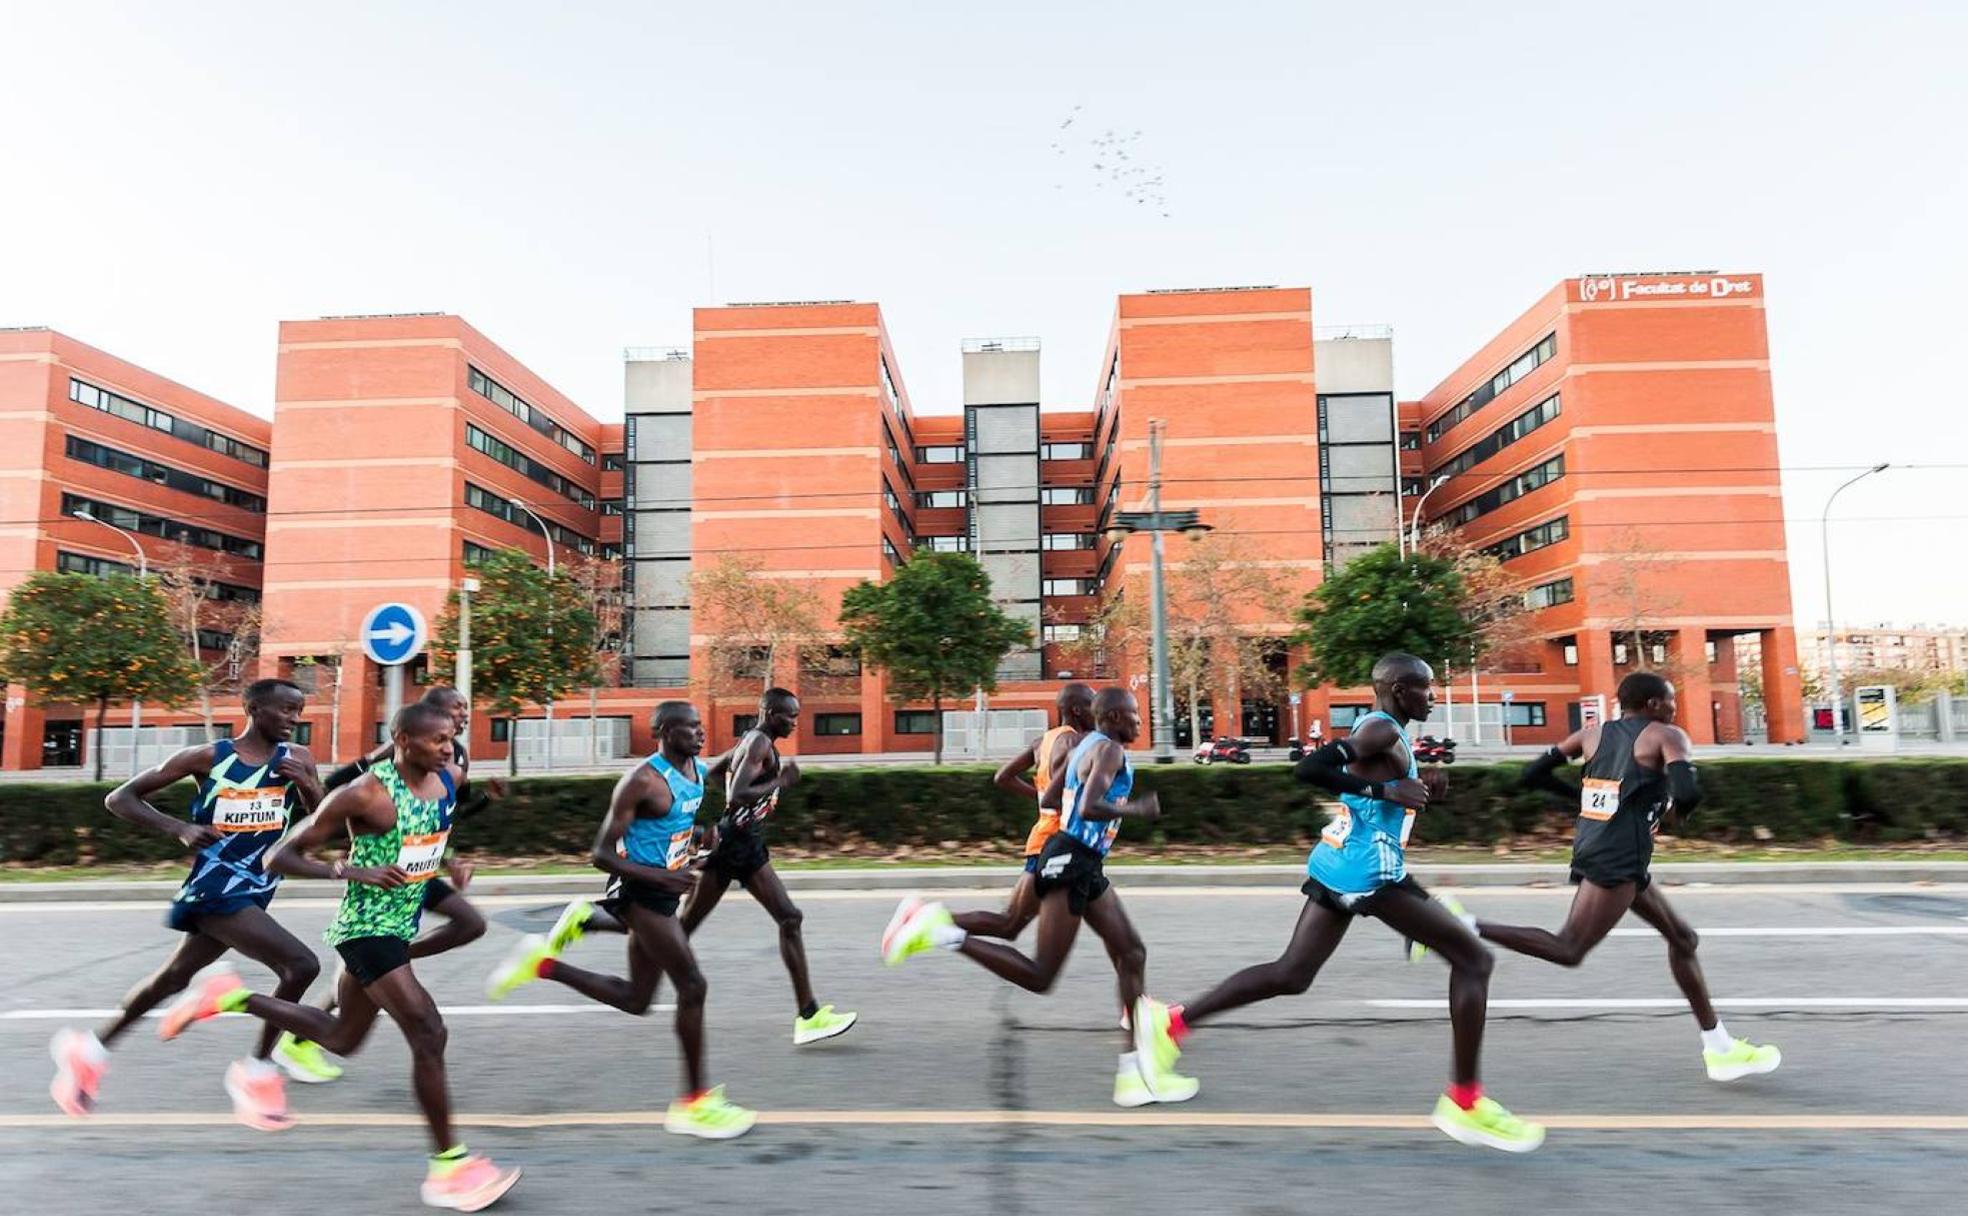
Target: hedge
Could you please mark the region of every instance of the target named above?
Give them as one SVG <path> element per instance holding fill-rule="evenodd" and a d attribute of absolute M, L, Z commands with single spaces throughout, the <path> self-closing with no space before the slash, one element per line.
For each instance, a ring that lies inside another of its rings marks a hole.
<path fill-rule="evenodd" d="M 1863 844 L 1951 838 L 1968 834 L 1968 759 L 1819 760 L 1779 759 L 1720 760 L 1702 767 L 1708 799 L 1690 824 L 1674 829 L 1684 837 L 1726 842 L 1837 840 Z M 988 769 L 973 766 L 836 768 L 814 766 L 782 798 L 772 831 L 775 840 L 821 850 L 848 840 L 889 847 L 1011 841 L 1022 837 L 1032 818 L 1030 804 L 991 786 Z M 1122 854 L 1156 844 L 1309 845 L 1327 819 L 1327 811 L 1283 764 L 1207 767 L 1183 764 L 1169 768 L 1141 767 L 1140 786 L 1161 792 L 1165 817 L 1148 828 L 1123 831 Z M 52 865 L 170 860 L 183 855 L 176 842 L 116 820 L 102 808 L 103 784 L 0 784 L 0 863 Z M 586 855 L 614 781 L 612 777 L 527 777 L 512 783 L 508 798 L 459 826 L 455 841 L 463 851 L 486 856 Z M 1520 765 L 1463 765 L 1451 769 L 1451 792 L 1418 820 L 1415 842 L 1496 844 L 1521 835 L 1568 833 L 1570 816 L 1542 796 L 1515 788 Z M 183 814 L 192 786 L 184 782 L 156 800 L 166 813 Z M 713 791 L 705 816 L 714 814 L 720 797 Z"/>

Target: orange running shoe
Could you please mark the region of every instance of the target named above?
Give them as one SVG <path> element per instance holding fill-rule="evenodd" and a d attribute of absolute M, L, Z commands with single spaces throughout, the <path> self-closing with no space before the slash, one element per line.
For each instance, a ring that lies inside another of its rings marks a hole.
<path fill-rule="evenodd" d="M 427 1206 L 469 1212 L 479 1211 L 495 1202 L 515 1186 L 521 1175 L 520 1168 L 502 1170 L 485 1157 L 474 1155 L 454 1161 L 431 1161 L 429 1173 L 420 1190 L 421 1201 Z"/>
<path fill-rule="evenodd" d="M 97 1091 L 107 1068 L 107 1052 L 93 1033 L 64 1028 L 55 1035 L 50 1046 L 51 1057 L 57 1066 L 57 1074 L 50 1088 L 51 1095 L 62 1112 L 74 1117 L 85 1117 L 93 1113 Z"/>
<path fill-rule="evenodd" d="M 227 998 L 244 991 L 244 986 L 237 973 L 227 969 L 209 975 L 197 983 L 164 1014 L 158 1031 L 160 1039 L 168 1041 L 174 1039 L 193 1022 L 205 1020 L 227 1011 Z"/>
<path fill-rule="evenodd" d="M 263 1061 L 241 1059 L 228 1067 L 224 1080 L 225 1089 L 233 1103 L 235 1118 L 252 1129 L 271 1132 L 285 1130 L 294 1124 L 288 1111 L 283 1079 L 277 1068 Z"/>

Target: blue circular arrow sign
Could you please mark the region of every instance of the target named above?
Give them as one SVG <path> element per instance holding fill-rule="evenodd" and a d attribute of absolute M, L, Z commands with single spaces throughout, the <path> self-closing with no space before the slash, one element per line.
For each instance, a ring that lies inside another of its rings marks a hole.
<path fill-rule="evenodd" d="M 422 615 L 411 605 L 399 602 L 378 604 L 365 616 L 361 628 L 361 641 L 365 654 L 375 663 L 385 666 L 396 666 L 407 662 L 421 652 L 427 639 L 426 626 Z"/>

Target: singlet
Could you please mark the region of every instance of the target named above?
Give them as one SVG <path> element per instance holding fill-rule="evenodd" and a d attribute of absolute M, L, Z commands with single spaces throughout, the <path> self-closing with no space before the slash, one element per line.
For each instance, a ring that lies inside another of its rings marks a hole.
<path fill-rule="evenodd" d="M 281 877 L 263 870 L 263 855 L 285 832 L 297 794 L 275 770 L 288 751 L 287 743 L 276 744 L 265 763 L 255 767 L 238 755 L 233 740 L 225 739 L 213 744 L 213 761 L 207 775 L 199 781 L 189 815 L 191 823 L 215 827 L 222 837 L 196 854 L 190 873 L 173 900 L 180 904 L 194 904 L 217 899 L 268 894 L 277 888 Z"/>
<path fill-rule="evenodd" d="M 358 868 L 396 865 L 408 872 L 412 880 L 393 890 L 350 881 L 336 916 L 323 935 L 329 946 L 360 938 L 393 936 L 408 940 L 416 935 L 425 899 L 424 884 L 441 870 L 456 799 L 456 790 L 449 770 L 438 771 L 444 794 L 432 801 L 413 795 L 391 759 L 375 764 L 368 772 L 387 790 L 396 811 L 394 825 L 383 833 L 353 835 L 348 865 Z"/>
<path fill-rule="evenodd" d="M 1050 760 L 1058 740 L 1076 729 L 1068 724 L 1049 729 L 1042 737 L 1035 752 L 1036 766 L 1034 783 L 1042 798 L 1055 776 Z M 1034 856 L 1042 850 L 1047 840 L 1060 829 L 1060 811 L 1041 807 L 1036 821 L 1028 834 L 1024 850 L 1025 856 Z"/>
<path fill-rule="evenodd" d="M 1308 875 L 1334 892 L 1360 895 L 1405 878 L 1404 848 L 1412 829 L 1415 813 L 1395 802 L 1342 792 L 1338 809 L 1308 858 Z M 1375 710 L 1356 719 L 1354 731 L 1372 718 L 1381 718 L 1393 725 L 1407 754 L 1407 778 L 1416 778 L 1419 772 L 1410 738 L 1402 725 L 1386 712 Z"/>
<path fill-rule="evenodd" d="M 1635 743 L 1652 720 L 1640 717 L 1622 717 L 1602 724 L 1596 749 L 1583 769 L 1572 866 L 1589 877 L 1613 880 L 1636 878 L 1645 873 L 1653 851 L 1653 836 L 1671 801 L 1665 772 L 1640 765 L 1634 757 Z"/>
<path fill-rule="evenodd" d="M 770 816 L 778 803 L 780 791 L 776 788 L 764 797 L 745 804 L 734 804 L 729 797 L 739 769 L 739 762 L 735 760 L 728 769 L 726 789 L 727 805 L 718 827 L 721 836 L 737 832 L 756 835 L 762 834 L 763 821 Z M 766 737 L 771 750 L 770 775 L 776 776 L 779 770 L 779 759 L 775 747 L 771 747 L 771 739 Z M 752 734 L 763 732 L 749 731 L 740 740 L 737 746 L 742 749 Z"/>
<path fill-rule="evenodd" d="M 655 818 L 634 818 L 621 840 L 622 854 L 632 862 L 657 868 L 677 869 L 689 863 L 694 822 L 705 793 L 701 767 L 694 757 L 690 760 L 691 772 L 688 777 L 659 753 L 650 757 L 647 763 L 666 781 L 672 795 L 672 805 L 668 814 Z"/>
<path fill-rule="evenodd" d="M 1091 821 L 1082 817 L 1081 797 L 1083 790 L 1081 761 L 1095 745 L 1109 741 L 1109 737 L 1097 730 L 1087 734 L 1073 750 L 1067 763 L 1060 827 L 1061 832 L 1104 856 L 1108 854 L 1120 828 L 1121 819 Z M 1131 793 L 1134 777 L 1133 765 L 1123 748 L 1123 763 L 1108 789 L 1105 802 L 1123 804 Z"/>

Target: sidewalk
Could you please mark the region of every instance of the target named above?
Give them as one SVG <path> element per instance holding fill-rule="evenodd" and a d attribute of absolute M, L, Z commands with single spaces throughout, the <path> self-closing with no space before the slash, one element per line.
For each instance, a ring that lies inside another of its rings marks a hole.
<path fill-rule="evenodd" d="M 1839 862 L 1661 862 L 1652 867 L 1655 878 L 1666 885 L 1786 885 L 1795 884 L 1968 883 L 1968 861 L 1843 861 Z M 851 869 L 785 870 L 780 873 L 790 891 L 930 890 L 1010 887 L 1019 871 L 1014 865 L 932 867 L 883 866 Z M 1121 889 L 1187 887 L 1297 887 L 1305 873 L 1301 864 L 1108 866 L 1107 873 Z M 177 880 L 80 880 L 72 882 L 0 882 L 0 903 L 167 901 L 180 885 Z M 1413 863 L 1408 871 L 1428 887 L 1565 886 L 1570 869 L 1563 863 Z M 597 874 L 482 876 L 471 884 L 473 895 L 561 897 L 598 894 L 604 880 Z M 294 897 L 333 898 L 342 894 L 344 883 L 321 880 L 288 880 L 282 890 Z"/>

